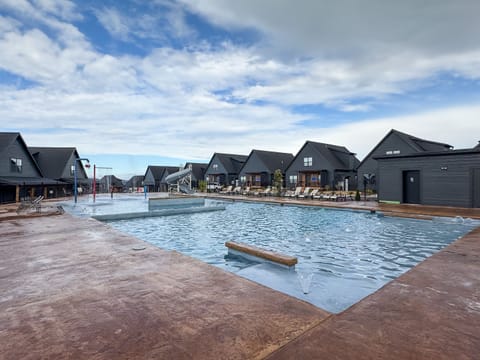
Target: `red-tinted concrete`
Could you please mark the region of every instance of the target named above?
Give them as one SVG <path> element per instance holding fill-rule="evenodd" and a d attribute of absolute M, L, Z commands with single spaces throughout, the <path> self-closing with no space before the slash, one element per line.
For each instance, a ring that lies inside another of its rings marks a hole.
<path fill-rule="evenodd" d="M 427 260 L 365 299 L 338 315 L 332 317 L 271 355 L 267 359 L 436 359 L 480 359 L 480 228 L 468 235 Z"/>
<path fill-rule="evenodd" d="M 0 221 L 0 359 L 76 358 L 85 359 L 256 359 L 478 359 L 480 351 L 480 228 L 474 231 L 339 315 L 331 315 L 312 306 L 174 252 L 167 252 L 115 231 L 93 220 L 77 219 L 64 215 L 11 221 Z M 479 209 L 442 208 L 405 205 L 379 205 L 370 202 L 331 204 L 306 200 L 288 202 L 313 205 L 350 207 L 387 211 L 396 216 L 450 216 L 479 217 Z"/>
<path fill-rule="evenodd" d="M 67 215 L 0 222 L 0 359 L 249 359 L 262 358 L 324 320 L 329 314 L 313 306 L 175 252 L 164 251 L 134 238 L 122 234 L 94 220 L 76 219 Z"/>

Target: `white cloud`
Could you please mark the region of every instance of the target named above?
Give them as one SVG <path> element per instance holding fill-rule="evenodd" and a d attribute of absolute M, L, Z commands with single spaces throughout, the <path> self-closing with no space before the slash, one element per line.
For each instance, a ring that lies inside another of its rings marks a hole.
<path fill-rule="evenodd" d="M 144 39 L 166 41 L 170 38 L 183 39 L 194 38 L 197 34 L 187 23 L 185 19 L 185 13 L 182 7 L 173 2 L 155 1 L 146 5 L 150 7 L 150 13 L 135 14 L 122 12 L 112 7 L 106 7 L 94 10 L 95 15 L 104 28 L 115 38 L 127 42 L 135 42 Z"/>
<path fill-rule="evenodd" d="M 383 35 L 379 26 L 388 20 L 377 18 L 384 5 L 376 3 L 380 10 L 372 12 L 371 5 L 337 17 L 339 24 L 328 18 L 342 9 L 333 3 L 304 1 L 301 5 L 288 2 L 229 2 L 200 0 L 188 6 L 224 27 L 253 26 L 265 34 L 264 42 L 246 47 L 229 43 L 211 45 L 206 42 L 190 42 L 183 48 L 152 46 L 145 56 L 104 54 L 66 19 L 75 19 L 73 3 L 49 0 L 23 1 L 0 0 L 0 8 L 9 8 L 15 15 L 0 17 L 0 68 L 37 83 L 28 89 L 16 89 L 12 86 L 0 88 L 0 118 L 6 119 L 2 127 L 28 130 L 28 143 L 46 146 L 77 146 L 81 153 L 108 153 L 151 154 L 188 159 L 208 159 L 214 151 L 248 153 L 254 148 L 296 153 L 305 140 L 322 141 L 346 146 L 361 158 L 392 128 L 430 139 L 451 143 L 457 147 L 472 147 L 477 140 L 471 137 L 480 132 L 480 108 L 476 106 L 452 106 L 446 103 L 443 110 L 369 120 L 368 115 L 375 103 L 391 95 L 406 93 L 442 71 L 472 80 L 480 77 L 480 46 L 461 38 L 461 45 L 431 44 L 422 49 L 421 44 L 436 39 L 430 30 L 417 34 L 410 45 L 402 28 L 395 21 Z M 97 17 L 114 37 L 127 41 L 134 39 L 159 39 L 163 36 L 175 36 L 183 39 L 197 36 L 185 21 L 185 12 L 181 5 L 162 2 L 160 7 L 166 11 L 157 18 L 155 12 L 136 18 L 109 7 L 96 12 Z M 316 128 L 301 125 L 307 116 L 294 113 L 294 106 L 311 104 L 338 109 L 345 112 L 363 112 L 365 121 L 336 126 L 324 123 L 321 115 L 314 116 Z M 443 3 L 439 8 L 425 19 L 441 18 L 448 5 Z M 403 20 L 411 12 L 402 5 L 395 4 L 395 9 Z M 24 26 L 27 16 L 32 16 L 42 27 Z M 404 25 L 412 29 L 419 29 L 419 21 L 412 19 Z M 476 26 L 467 15 L 465 22 L 475 32 Z M 294 50 L 295 57 L 276 56 Z M 465 26 L 457 23 L 461 30 L 455 29 L 454 34 L 465 31 Z M 363 23 L 371 19 L 372 30 Z M 391 45 L 399 46 L 393 53 Z M 459 10 L 451 11 L 457 17 Z"/>
<path fill-rule="evenodd" d="M 67 0 L 33 0 L 33 3 L 40 9 L 47 14 L 49 14 L 57 16 L 64 20 L 70 20 L 68 21 L 76 20 L 80 20 L 84 17 L 77 12 L 76 6 L 74 2 Z"/>
<path fill-rule="evenodd" d="M 113 8 L 104 8 L 101 10 L 94 11 L 99 21 L 110 34 L 115 37 L 125 41 L 129 39 L 131 30 L 130 29 L 129 23 L 131 20 L 126 16 L 125 16 L 115 9 Z"/>
<path fill-rule="evenodd" d="M 474 134 L 480 134 L 480 105 L 471 106 L 457 106 L 444 108 L 426 112 L 421 112 L 403 116 L 394 116 L 376 119 L 370 119 L 359 122 L 336 126 L 332 128 L 318 130 L 321 135 L 320 141 L 347 145 L 351 151 L 356 152 L 361 160 L 392 128 L 421 138 L 450 144 L 457 148 L 472 148 L 479 139 Z"/>

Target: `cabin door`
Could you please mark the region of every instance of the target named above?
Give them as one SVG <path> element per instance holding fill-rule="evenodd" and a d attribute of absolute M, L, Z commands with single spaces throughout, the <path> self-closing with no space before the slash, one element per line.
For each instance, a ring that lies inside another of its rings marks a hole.
<path fill-rule="evenodd" d="M 474 208 L 480 208 L 480 168 L 475 168 L 477 169 L 473 169 L 472 185 L 473 193 L 473 204 L 472 204 Z"/>
<path fill-rule="evenodd" d="M 420 204 L 420 171 L 417 170 L 413 171 L 403 171 L 403 203 Z"/>

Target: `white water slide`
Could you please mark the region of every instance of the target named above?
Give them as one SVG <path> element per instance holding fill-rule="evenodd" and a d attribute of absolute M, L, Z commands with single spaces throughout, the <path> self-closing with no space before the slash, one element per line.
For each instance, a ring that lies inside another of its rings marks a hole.
<path fill-rule="evenodd" d="M 178 190 L 179 191 L 187 194 L 191 194 L 195 192 L 191 188 L 191 177 L 192 169 L 188 168 L 171 174 L 166 177 L 165 180 L 169 186 L 177 186 Z"/>

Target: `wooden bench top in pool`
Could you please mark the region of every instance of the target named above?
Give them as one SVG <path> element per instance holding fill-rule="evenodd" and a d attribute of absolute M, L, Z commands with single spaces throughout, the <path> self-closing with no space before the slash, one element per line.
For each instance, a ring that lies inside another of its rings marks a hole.
<path fill-rule="evenodd" d="M 254 246 L 236 242 L 229 241 L 224 244 L 227 248 L 238 251 L 261 258 L 284 265 L 289 266 L 294 266 L 298 261 L 296 257 L 291 256 L 282 254 L 267 250 Z"/>

